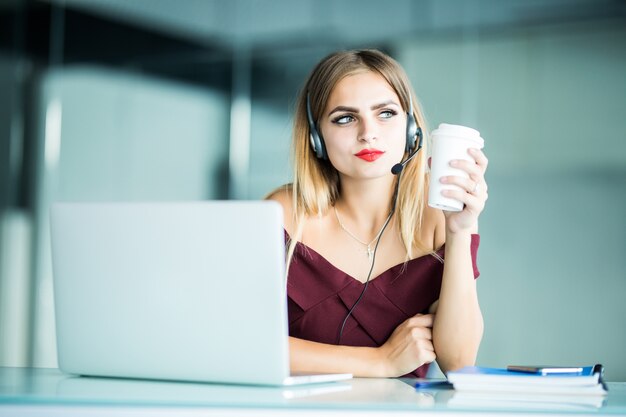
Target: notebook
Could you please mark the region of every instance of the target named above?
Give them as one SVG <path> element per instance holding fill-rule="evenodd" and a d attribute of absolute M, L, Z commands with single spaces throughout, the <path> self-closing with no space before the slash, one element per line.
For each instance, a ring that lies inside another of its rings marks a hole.
<path fill-rule="evenodd" d="M 58 365 L 63 372 L 79 375 L 280 386 L 333 381 L 352 378 L 350 374 L 289 375 L 289 364 L 284 235 L 281 205 L 268 201 L 212 201 L 184 203 L 54 203 L 51 208 L 51 234 Z"/>

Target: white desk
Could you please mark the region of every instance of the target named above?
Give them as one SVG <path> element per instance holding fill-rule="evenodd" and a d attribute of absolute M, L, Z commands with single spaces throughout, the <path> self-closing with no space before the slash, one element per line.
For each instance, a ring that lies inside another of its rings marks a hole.
<path fill-rule="evenodd" d="M 512 415 L 552 416 L 557 415 L 626 415 L 626 383 L 609 383 L 609 395 L 597 403 L 583 404 L 585 399 L 574 397 L 569 402 L 552 402 L 534 398 L 528 402 L 506 400 L 496 396 L 478 401 L 471 401 L 450 389 L 436 389 L 416 390 L 407 379 L 368 379 L 358 378 L 344 382 L 287 389 L 262 387 L 76 377 L 63 374 L 56 369 L 0 368 L 0 416 L 112 416 L 163 416 L 167 415 L 186 416 L 286 416 L 291 415 L 358 416 L 399 416 L 419 414 L 425 416 L 485 415 L 489 411 L 489 416 Z"/>

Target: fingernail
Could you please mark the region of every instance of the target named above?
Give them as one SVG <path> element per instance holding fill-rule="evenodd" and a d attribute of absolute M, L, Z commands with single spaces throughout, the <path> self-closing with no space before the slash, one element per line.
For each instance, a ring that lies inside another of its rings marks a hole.
<path fill-rule="evenodd" d="M 444 176 L 445 177 L 441 177 L 440 180 L 441 183 L 446 183 L 448 182 L 448 178 Z"/>
<path fill-rule="evenodd" d="M 453 166 L 457 166 L 458 164 L 458 160 L 452 160 L 451 162 L 450 160 L 450 165 Z"/>

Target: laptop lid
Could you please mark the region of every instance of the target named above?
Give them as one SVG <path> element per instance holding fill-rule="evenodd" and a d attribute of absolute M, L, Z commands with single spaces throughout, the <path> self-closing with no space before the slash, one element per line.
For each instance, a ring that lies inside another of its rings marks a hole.
<path fill-rule="evenodd" d="M 51 229 L 56 325 L 59 368 L 69 374 L 233 383 L 280 385 L 289 380 L 288 337 L 284 267 L 284 240 L 281 206 L 271 201 L 211 201 L 187 203 L 55 203 L 51 209 Z"/>

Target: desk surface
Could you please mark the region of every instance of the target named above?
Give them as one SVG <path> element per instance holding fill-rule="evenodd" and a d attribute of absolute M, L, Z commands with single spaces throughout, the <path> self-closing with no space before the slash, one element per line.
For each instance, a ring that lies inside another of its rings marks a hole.
<path fill-rule="evenodd" d="M 609 383 L 609 395 L 605 397 L 585 397 L 575 396 L 557 399 L 549 396 L 535 396 L 523 398 L 510 398 L 495 394 L 474 396 L 449 389 L 430 389 L 416 390 L 409 379 L 370 379 L 358 378 L 342 382 L 293 388 L 280 388 L 208 384 L 79 377 L 64 374 L 55 369 L 19 368 L 0 368 L 0 416 L 9 409 L 13 412 L 30 407 L 99 407 L 107 406 L 140 408 L 177 407 L 206 410 L 213 409 L 229 410 L 268 411 L 325 410 L 345 413 L 365 410 L 387 414 L 391 412 L 411 412 L 420 411 L 426 414 L 449 415 L 492 411 L 501 414 L 511 413 L 552 414 L 626 415 L 626 383 Z"/>

